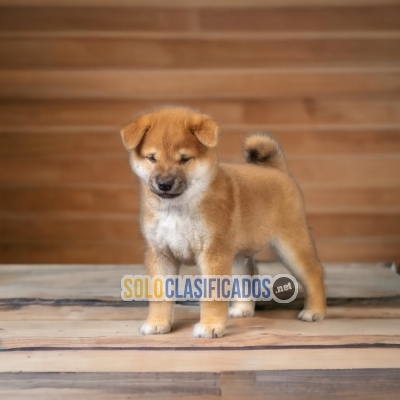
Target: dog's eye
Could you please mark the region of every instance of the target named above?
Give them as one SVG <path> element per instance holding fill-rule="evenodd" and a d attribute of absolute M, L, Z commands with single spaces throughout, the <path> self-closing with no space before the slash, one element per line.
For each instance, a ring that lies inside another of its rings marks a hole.
<path fill-rule="evenodd" d="M 156 161 L 155 157 L 153 156 L 155 155 L 148 155 L 150 156 L 146 156 L 147 160 L 148 160 L 153 163 L 157 162 Z"/>
<path fill-rule="evenodd" d="M 180 159 L 180 164 L 185 164 L 190 161 L 192 157 L 187 157 L 189 156 L 182 155 Z"/>

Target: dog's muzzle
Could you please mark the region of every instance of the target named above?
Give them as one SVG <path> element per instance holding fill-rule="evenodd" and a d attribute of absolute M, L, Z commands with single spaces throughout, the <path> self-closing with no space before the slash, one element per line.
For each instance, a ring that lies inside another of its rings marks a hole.
<path fill-rule="evenodd" d="M 184 180 L 181 180 L 174 176 L 168 175 L 170 176 L 159 176 L 155 178 L 150 186 L 150 188 L 155 194 L 161 198 L 166 199 L 170 199 L 175 198 L 181 195 L 186 189 L 186 184 Z"/>

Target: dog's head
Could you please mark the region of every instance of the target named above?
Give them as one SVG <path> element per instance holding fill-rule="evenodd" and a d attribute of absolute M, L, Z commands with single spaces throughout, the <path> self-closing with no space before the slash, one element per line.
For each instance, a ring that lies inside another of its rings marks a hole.
<path fill-rule="evenodd" d="M 184 108 L 163 108 L 147 114 L 142 115 L 126 126 L 121 132 L 124 145 L 130 153 L 132 170 L 138 175 L 140 179 L 144 180 L 152 192 L 162 199 L 172 199 L 184 194 L 193 194 L 202 190 L 212 177 L 217 164 L 217 152 L 216 148 L 219 131 L 218 125 L 209 117 Z"/>

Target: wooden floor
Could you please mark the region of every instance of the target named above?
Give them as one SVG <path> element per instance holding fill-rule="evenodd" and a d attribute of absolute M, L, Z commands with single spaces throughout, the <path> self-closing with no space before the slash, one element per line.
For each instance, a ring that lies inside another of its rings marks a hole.
<path fill-rule="evenodd" d="M 220 339 L 193 339 L 191 331 L 199 316 L 198 304 L 181 303 L 176 306 L 175 321 L 171 335 L 141 337 L 137 330 L 147 314 L 147 303 L 128 303 L 120 300 L 120 280 L 123 275 L 144 273 L 143 266 L 40 266 L 4 265 L 0 267 L 0 399 L 68 399 L 74 396 L 89 399 L 161 398 L 209 399 L 220 398 L 289 398 L 295 394 L 298 399 L 323 398 L 397 398 L 400 388 L 400 277 L 392 266 L 372 265 L 326 265 L 328 308 L 327 319 L 321 323 L 309 324 L 296 319 L 302 295 L 292 304 L 259 303 L 255 318 L 229 320 L 226 335 Z M 259 266 L 260 274 L 274 275 L 284 270 L 279 264 L 263 264 Z M 194 269 L 185 268 L 183 273 L 195 273 Z"/>

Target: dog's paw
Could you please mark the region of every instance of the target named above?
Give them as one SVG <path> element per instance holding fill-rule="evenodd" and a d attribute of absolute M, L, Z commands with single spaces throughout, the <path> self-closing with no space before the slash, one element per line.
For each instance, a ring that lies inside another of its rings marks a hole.
<path fill-rule="evenodd" d="M 147 335 L 162 334 L 169 333 L 171 330 L 171 324 L 169 323 L 157 323 L 145 322 L 145 323 L 141 325 L 140 330 L 139 330 L 142 335 Z"/>
<path fill-rule="evenodd" d="M 316 311 L 304 309 L 298 315 L 298 319 L 308 322 L 321 321 L 324 319 L 325 315 L 326 314 L 322 311 Z"/>
<path fill-rule="evenodd" d="M 233 304 L 229 309 L 229 317 L 232 318 L 245 318 L 252 317 L 254 314 L 254 310 L 255 306 L 254 303 L 249 301 L 250 302 L 233 303 Z"/>
<path fill-rule="evenodd" d="M 199 323 L 195 325 L 193 332 L 193 336 L 196 338 L 215 338 L 222 337 L 224 333 L 225 329 L 225 325 L 211 325 Z"/>

